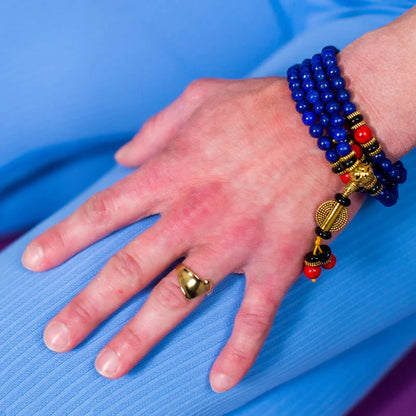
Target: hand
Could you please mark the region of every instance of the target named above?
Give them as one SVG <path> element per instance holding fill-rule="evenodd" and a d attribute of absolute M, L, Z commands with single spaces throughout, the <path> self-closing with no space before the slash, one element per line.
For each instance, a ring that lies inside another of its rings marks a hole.
<path fill-rule="evenodd" d="M 112 257 L 100 272 L 46 327 L 44 337 L 46 345 L 53 351 L 64 352 L 75 347 L 104 320 L 180 257 L 186 257 L 184 263 L 202 278 L 210 280 L 215 288 L 219 281 L 231 272 L 245 273 L 246 279 L 245 295 L 230 338 L 212 368 L 209 381 L 216 392 L 225 391 L 237 384 L 251 367 L 267 336 L 282 298 L 301 272 L 305 253 L 310 250 L 314 237 L 314 214 L 317 206 L 342 188 L 342 183 L 333 173 L 296 112 L 284 78 L 264 78 L 235 81 L 207 79 L 193 82 L 176 101 L 148 121 L 134 138 L 117 153 L 117 160 L 124 165 L 139 168 L 133 173 L 109 188 L 94 195 L 70 216 L 32 241 L 23 255 L 23 265 L 34 271 L 42 271 L 57 266 L 81 250 L 112 232 L 151 214 L 160 213 L 161 219 Z M 175 270 L 159 282 L 137 315 L 109 342 L 96 358 L 96 368 L 106 378 L 119 378 L 133 368 L 151 348 L 185 318 L 203 299 L 187 300 L 180 291 Z"/>

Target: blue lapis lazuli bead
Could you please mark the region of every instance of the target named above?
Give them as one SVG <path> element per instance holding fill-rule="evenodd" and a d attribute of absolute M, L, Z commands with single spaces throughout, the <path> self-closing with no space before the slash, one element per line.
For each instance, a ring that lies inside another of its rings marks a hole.
<path fill-rule="evenodd" d="M 302 116 L 302 120 L 305 125 L 310 126 L 315 123 L 316 119 L 316 117 L 315 113 L 311 111 L 306 111 Z"/>
<path fill-rule="evenodd" d="M 299 70 L 300 66 L 299 64 L 295 64 L 288 68 L 287 72 L 287 76 L 291 75 L 292 74 L 297 74 L 297 75 L 299 74 Z"/>
<path fill-rule="evenodd" d="M 335 115 L 331 116 L 330 121 L 331 125 L 335 127 L 339 127 L 344 125 L 345 121 L 344 117 L 343 117 L 338 114 L 339 115 Z"/>
<path fill-rule="evenodd" d="M 318 147 L 322 150 L 328 150 L 331 146 L 331 139 L 327 136 L 323 136 L 319 138 L 317 142 Z"/>
<path fill-rule="evenodd" d="M 302 81 L 309 79 L 313 78 L 312 77 L 312 75 L 310 71 L 308 71 L 304 70 L 306 71 L 301 71 L 299 77 Z"/>
<path fill-rule="evenodd" d="M 333 88 L 340 90 L 345 88 L 345 82 L 343 78 L 339 76 L 338 76 L 334 78 L 331 83 Z"/>
<path fill-rule="evenodd" d="M 323 113 L 320 117 L 320 124 L 324 126 L 324 127 L 328 127 L 330 124 L 330 119 L 328 115 L 324 114 Z"/>
<path fill-rule="evenodd" d="M 344 89 L 338 91 L 337 96 L 338 101 L 343 102 L 349 101 L 350 97 L 350 93 L 346 90 Z"/>
<path fill-rule="evenodd" d="M 302 114 L 310 110 L 310 104 L 305 100 L 303 100 L 296 103 L 296 110 L 300 113 Z"/>
<path fill-rule="evenodd" d="M 325 91 L 330 89 L 331 85 L 328 80 L 324 80 L 317 83 L 317 89 L 321 91 Z"/>
<path fill-rule="evenodd" d="M 297 79 L 295 80 L 293 80 L 289 81 L 289 89 L 292 91 L 296 90 L 301 88 L 301 84 L 299 80 Z"/>
<path fill-rule="evenodd" d="M 342 107 L 342 111 L 344 115 L 348 115 L 356 111 L 356 107 L 355 104 L 349 101 L 348 101 L 344 103 Z"/>
<path fill-rule="evenodd" d="M 372 161 L 375 163 L 381 163 L 386 157 L 385 153 L 383 152 L 385 151 L 381 151 L 381 152 L 377 154 L 372 157 Z"/>
<path fill-rule="evenodd" d="M 303 90 L 300 89 L 298 90 L 293 91 L 291 95 L 293 100 L 297 102 L 300 101 L 304 100 L 305 96 L 305 94 Z"/>
<path fill-rule="evenodd" d="M 346 141 L 347 139 L 347 132 L 344 128 L 340 127 L 334 127 L 331 131 L 331 135 L 335 141 L 339 142 Z"/>
<path fill-rule="evenodd" d="M 341 142 L 336 146 L 336 150 L 337 154 L 341 157 L 348 155 L 351 151 L 351 146 L 346 142 Z"/>
<path fill-rule="evenodd" d="M 322 59 L 321 54 L 316 54 L 312 56 L 311 61 L 311 65 L 313 65 L 317 64 L 322 65 Z"/>
<path fill-rule="evenodd" d="M 337 65 L 336 57 L 333 55 L 326 55 L 324 59 L 323 58 L 323 63 L 326 68 L 332 67 Z"/>
<path fill-rule="evenodd" d="M 334 149 L 331 148 L 327 150 L 325 156 L 327 160 L 331 163 L 338 161 L 339 157 L 337 153 Z"/>
<path fill-rule="evenodd" d="M 316 81 L 322 81 L 327 79 L 325 72 L 322 70 L 319 70 L 315 71 L 313 76 Z"/>
<path fill-rule="evenodd" d="M 335 114 L 339 113 L 340 109 L 340 105 L 338 102 L 334 101 L 330 101 L 326 106 L 326 109 L 329 114 Z"/>
<path fill-rule="evenodd" d="M 315 87 L 315 83 L 313 79 L 311 77 L 310 79 L 304 80 L 302 83 L 302 88 L 306 91 L 307 91 L 314 88 Z"/>
<path fill-rule="evenodd" d="M 333 101 L 335 97 L 335 93 L 331 90 L 325 90 L 327 91 L 322 91 L 321 96 L 321 100 L 326 103 Z"/>
<path fill-rule="evenodd" d="M 332 79 L 340 75 L 341 72 L 339 67 L 337 66 L 332 66 L 327 69 L 327 73 L 328 77 Z"/>
<path fill-rule="evenodd" d="M 323 57 L 327 57 L 329 55 L 335 56 L 338 52 L 338 49 L 334 46 L 330 45 L 325 47 L 324 47 L 321 52 L 321 56 Z"/>
<path fill-rule="evenodd" d="M 321 137 L 324 131 L 324 129 L 322 125 L 318 124 L 314 124 L 310 126 L 309 131 L 310 135 L 315 138 L 317 138 Z"/>
<path fill-rule="evenodd" d="M 318 91 L 311 89 L 313 90 L 309 90 L 306 94 L 306 100 L 313 104 L 319 101 L 319 95 Z"/>
<path fill-rule="evenodd" d="M 386 172 L 388 172 L 394 168 L 394 167 L 391 161 L 387 159 L 385 159 L 379 164 L 382 169 Z"/>
<path fill-rule="evenodd" d="M 324 113 L 325 109 L 324 104 L 319 101 L 313 104 L 313 110 L 316 115 L 320 115 Z"/>

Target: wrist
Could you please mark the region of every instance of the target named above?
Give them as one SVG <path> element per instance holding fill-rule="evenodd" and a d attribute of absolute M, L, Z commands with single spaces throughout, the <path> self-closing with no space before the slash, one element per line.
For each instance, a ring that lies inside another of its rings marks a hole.
<path fill-rule="evenodd" d="M 339 53 L 339 63 L 352 95 L 352 100 L 363 114 L 368 123 L 390 158 L 397 160 L 416 146 L 416 119 L 413 112 L 416 107 L 416 90 L 412 77 L 416 63 L 413 56 L 416 49 L 416 38 L 413 31 L 408 25 L 408 19 L 412 20 L 416 13 L 412 12 L 410 17 L 403 17 L 389 25 L 375 31 L 370 32 L 353 42 Z"/>

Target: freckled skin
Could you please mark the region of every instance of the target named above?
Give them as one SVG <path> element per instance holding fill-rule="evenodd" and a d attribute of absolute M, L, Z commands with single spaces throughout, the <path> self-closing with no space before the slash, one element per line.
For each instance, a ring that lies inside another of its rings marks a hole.
<path fill-rule="evenodd" d="M 238 81 L 205 79 L 193 82 L 176 101 L 150 119 L 129 143 L 115 155 L 120 164 L 138 168 L 134 173 L 94 196 L 69 217 L 40 236 L 29 245 L 23 257 L 24 264 L 33 271 L 41 271 L 57 266 L 73 255 L 111 232 L 151 214 L 160 213 L 161 219 L 116 254 L 99 273 L 47 326 L 44 337 L 49 348 L 62 353 L 74 348 L 101 322 L 144 287 L 174 261 L 182 256 L 189 268 L 215 285 L 230 272 L 246 273 L 246 290 L 231 336 L 212 368 L 210 382 L 215 391 L 225 391 L 238 383 L 253 364 L 268 333 L 282 298 L 301 272 L 303 255 L 309 250 L 314 239 L 314 214 L 317 206 L 341 190 L 343 183 L 330 170 L 323 154 L 302 124 L 284 79 L 272 77 Z M 359 38 L 340 53 L 339 61 L 344 73 L 354 87 L 354 99 L 359 108 L 366 108 L 366 119 L 377 126 L 375 133 L 384 139 L 383 146 L 393 158 L 401 157 L 416 145 L 416 120 L 412 112 L 416 104 L 411 79 L 416 62 L 414 29 L 416 22 L 416 6 L 390 25 Z M 171 272 L 158 283 L 141 309 L 107 345 L 96 361 L 97 370 L 107 378 L 118 378 L 130 371 L 148 351 L 203 301 L 202 297 L 187 301 L 179 289 L 175 272 Z M 362 195 L 353 195 L 349 212 L 351 219 L 363 201 Z M 389 108 L 403 108 L 403 102 L 406 106 L 400 117 Z M 394 66 L 398 61 L 407 68 L 396 72 Z M 61 323 L 67 328 L 61 336 L 57 334 Z M 37 261 L 31 261 L 30 253 L 37 254 Z M 390 73 L 396 73 L 393 86 Z M 401 47 L 404 38 L 408 48 Z"/>

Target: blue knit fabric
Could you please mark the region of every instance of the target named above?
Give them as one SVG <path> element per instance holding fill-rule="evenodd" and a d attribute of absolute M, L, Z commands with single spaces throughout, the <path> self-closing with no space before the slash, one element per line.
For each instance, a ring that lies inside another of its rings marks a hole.
<path fill-rule="evenodd" d="M 413 276 L 416 263 L 416 218 L 413 196 L 416 186 L 416 153 L 412 152 L 403 161 L 409 169 L 409 181 L 402 186 L 400 200 L 395 207 L 387 209 L 370 200 L 332 246 L 339 259 L 338 267 L 318 280 L 315 286 L 303 278 L 296 282 L 285 298 L 275 320 L 274 326 L 256 363 L 241 383 L 231 391 L 219 395 L 212 392 L 207 381 L 210 367 L 229 336 L 244 291 L 244 275 L 229 275 L 191 316 L 161 342 L 127 376 L 115 381 L 106 380 L 95 372 L 93 363 L 97 353 L 137 311 L 146 299 L 151 287 L 145 289 L 104 323 L 75 350 L 65 354 L 51 353 L 42 342 L 42 333 L 46 324 L 79 290 L 83 288 L 117 250 L 157 221 L 157 216 L 147 218 L 98 242 L 56 269 L 36 275 L 22 268 L 20 258 L 25 245 L 35 236 L 71 212 L 91 194 L 110 185 L 131 171 L 117 166 L 96 184 L 54 215 L 24 236 L 0 255 L 0 415 L 80 415 L 210 415 L 252 415 L 256 414 L 307 415 L 340 415 L 350 408 L 416 340 L 416 281 Z M 306 25 L 304 34 L 285 34 L 293 40 L 265 61 L 256 74 L 278 73 L 300 57 L 309 56 L 325 44 L 348 42 L 365 30 L 376 27 L 394 17 L 394 12 L 348 17 L 350 40 L 343 29 L 330 43 L 327 38 L 328 27 L 337 28 L 336 22 L 315 29 L 317 34 L 312 40 Z M 64 129 L 78 117 L 68 117 L 61 126 L 56 120 L 58 113 L 51 114 L 51 126 L 45 127 L 43 147 L 48 148 L 56 141 L 76 143 L 81 137 L 122 137 L 122 125 L 129 129 L 147 115 L 134 108 L 122 117 L 121 110 L 110 121 L 101 117 L 109 111 L 97 94 L 90 102 L 98 106 L 95 114 L 90 107 L 80 109 L 77 116 L 86 111 L 92 118 L 91 126 L 84 120 L 70 133 Z M 38 151 L 26 134 L 22 140 L 12 132 L 14 124 L 9 126 L 7 142 L 0 142 L 8 154 L 3 163 L 14 163 L 19 154 L 15 141 L 20 140 L 20 149 Z M 103 8 L 98 16 L 90 11 L 84 22 L 87 29 L 90 17 L 97 17 L 96 22 L 130 13 L 121 7 L 110 8 L 110 2 L 102 2 Z M 77 2 L 71 2 L 71 10 L 50 7 L 43 10 L 44 15 L 61 10 L 61 23 L 71 18 L 78 22 Z M 162 102 L 191 77 L 180 72 L 191 65 L 187 60 L 175 73 L 179 80 Z M 253 62 L 263 59 L 267 54 L 264 49 L 263 54 L 239 65 L 241 72 L 249 70 Z M 173 3 L 166 21 L 182 15 L 178 1 Z M 226 74 L 227 64 L 218 64 L 216 75 Z M 165 47 L 155 62 L 163 63 L 167 53 Z M 318 17 L 322 11 L 319 7 L 307 11 Z M 80 87 L 88 88 L 94 80 L 91 76 Z M 28 117 L 37 109 L 31 103 L 27 109 Z M 200 11 L 190 3 L 186 5 L 197 15 Z M 250 10 L 244 10 L 237 21 L 241 22 Z M 224 26 L 234 21 L 226 16 Z M 132 94 L 127 104 L 138 99 Z M 35 13 L 37 9 L 29 8 L 26 13 Z M 133 23 L 123 34 L 136 27 Z M 101 46 L 98 40 L 91 49 Z M 35 117 L 26 129 L 34 126 Z M 16 176 L 24 171 L 15 169 Z M 91 35 L 97 30 L 91 26 Z M 140 113 L 136 122 L 135 112 Z M 146 99 L 141 105 L 146 108 Z"/>

